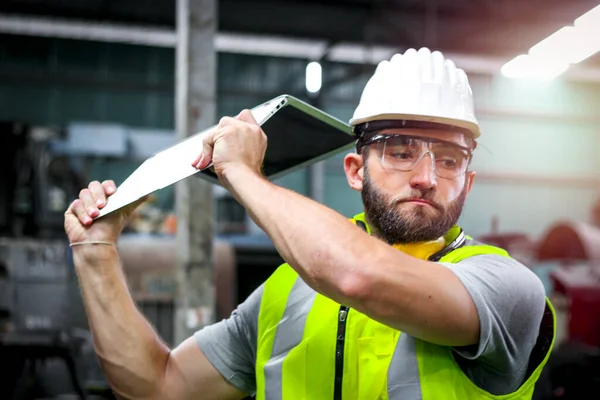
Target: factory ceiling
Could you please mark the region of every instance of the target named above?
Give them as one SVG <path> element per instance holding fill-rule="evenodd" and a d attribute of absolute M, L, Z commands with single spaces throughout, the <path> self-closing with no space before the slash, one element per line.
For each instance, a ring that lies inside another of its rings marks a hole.
<path fill-rule="evenodd" d="M 392 46 L 398 49 L 426 46 L 447 52 L 508 59 L 526 52 L 530 47 L 565 25 L 571 25 L 576 18 L 598 5 L 598 0 L 359 0 L 219 0 L 218 5 L 218 25 L 221 32 L 245 34 L 260 34 L 287 37 L 324 40 L 331 45 L 347 42 Z M 175 26 L 175 0 L 2 0 L 0 4 L 0 14 L 52 17 L 100 22 L 135 24 L 171 28 Z M 600 67 L 600 53 L 584 61 L 586 66 Z"/>

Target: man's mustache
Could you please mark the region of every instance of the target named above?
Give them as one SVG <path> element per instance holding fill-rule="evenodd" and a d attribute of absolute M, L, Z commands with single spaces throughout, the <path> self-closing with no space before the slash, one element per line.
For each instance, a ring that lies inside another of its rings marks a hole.
<path fill-rule="evenodd" d="M 392 200 L 392 204 L 396 205 L 405 202 L 413 200 L 420 200 L 425 201 L 432 205 L 435 208 L 443 212 L 443 207 L 434 200 L 435 195 L 434 191 L 430 190 L 427 191 L 419 190 L 408 195 L 404 195 L 396 197 Z"/>

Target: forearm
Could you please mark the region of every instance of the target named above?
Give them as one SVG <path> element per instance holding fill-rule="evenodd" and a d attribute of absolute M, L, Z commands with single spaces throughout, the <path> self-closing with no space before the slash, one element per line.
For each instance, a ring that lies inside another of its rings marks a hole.
<path fill-rule="evenodd" d="M 91 330 L 93 334 L 95 348 L 108 381 L 115 392 L 122 398 L 150 399 L 157 392 L 169 357 L 169 349 L 162 342 L 154 330 L 137 309 L 129 292 L 120 264 L 117 249 L 113 246 L 90 246 L 74 247 L 74 261 Z"/>

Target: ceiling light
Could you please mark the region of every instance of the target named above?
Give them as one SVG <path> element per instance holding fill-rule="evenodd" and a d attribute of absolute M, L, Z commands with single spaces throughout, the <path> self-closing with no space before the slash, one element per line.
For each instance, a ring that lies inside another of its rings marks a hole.
<path fill-rule="evenodd" d="M 597 52 L 600 48 L 600 36 L 590 34 L 587 29 L 570 26 L 565 26 L 556 32 L 534 46 L 529 50 L 529 54 L 537 58 L 542 58 L 552 62 L 557 61 L 563 63 L 575 64 L 584 60 Z"/>
<path fill-rule="evenodd" d="M 530 55 L 520 55 L 508 62 L 502 67 L 501 72 L 505 77 L 512 78 L 528 79 L 546 81 L 554 79 L 563 73 L 568 69 L 569 65 L 568 63 L 558 62 L 550 62 L 542 58 L 537 58 Z"/>
<path fill-rule="evenodd" d="M 316 62 L 312 62 L 307 65 L 306 70 L 306 90 L 311 93 L 317 93 L 321 89 L 322 83 L 322 68 L 320 63 Z"/>
<path fill-rule="evenodd" d="M 593 28 L 597 31 L 600 27 L 600 4 L 594 8 L 580 17 L 576 19 L 574 23 L 575 27 L 588 28 Z"/>
<path fill-rule="evenodd" d="M 540 80 L 550 80 L 562 74 L 568 69 L 570 64 L 576 64 L 586 59 L 600 51 L 600 4 L 574 21 L 574 26 L 565 26 L 530 48 L 528 54 L 518 56 L 504 65 L 501 70 L 502 74 L 507 77 L 518 78 L 524 78 Z"/>

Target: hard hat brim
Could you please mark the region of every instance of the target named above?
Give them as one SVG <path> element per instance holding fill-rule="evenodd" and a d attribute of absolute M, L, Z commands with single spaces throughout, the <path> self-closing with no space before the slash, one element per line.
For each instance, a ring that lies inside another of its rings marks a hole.
<path fill-rule="evenodd" d="M 407 114 L 387 113 L 385 114 L 380 114 L 363 118 L 351 119 L 350 124 L 352 127 L 366 122 L 382 120 L 400 120 L 415 121 L 439 123 L 442 124 L 459 127 L 467 130 L 471 132 L 475 140 L 480 136 L 480 130 L 478 124 L 470 121 L 434 116 L 411 114 Z"/>

